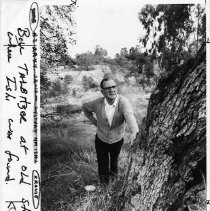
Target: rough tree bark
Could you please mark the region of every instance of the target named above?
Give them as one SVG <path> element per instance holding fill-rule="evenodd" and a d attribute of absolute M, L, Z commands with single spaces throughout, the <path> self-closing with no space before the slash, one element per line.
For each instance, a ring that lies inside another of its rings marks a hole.
<path fill-rule="evenodd" d="M 175 67 L 164 76 L 159 82 L 155 93 L 151 95 L 146 118 L 143 127 L 141 138 L 141 147 L 144 152 L 144 162 L 140 161 L 134 166 L 135 175 L 134 179 L 135 189 L 132 193 L 132 204 L 136 210 L 147 211 L 147 210 L 156 211 L 171 211 L 184 210 L 183 201 L 186 192 L 191 188 L 202 181 L 202 176 L 200 170 L 203 166 L 203 171 L 205 171 L 206 147 L 206 106 L 205 102 L 206 96 L 206 52 L 205 45 L 203 45 L 196 58 L 190 60 L 184 65 L 180 67 Z"/>

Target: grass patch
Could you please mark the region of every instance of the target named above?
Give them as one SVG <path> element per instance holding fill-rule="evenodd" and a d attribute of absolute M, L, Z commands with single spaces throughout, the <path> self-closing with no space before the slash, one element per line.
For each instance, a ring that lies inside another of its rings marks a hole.
<path fill-rule="evenodd" d="M 95 154 L 93 149 L 82 147 L 77 144 L 77 143 L 65 140 L 53 138 L 45 138 L 42 142 L 42 149 L 41 153 L 42 159 L 41 167 L 42 171 L 42 210 L 69 210 L 69 206 L 70 207 L 85 194 L 84 186 L 88 184 L 92 184 L 97 183 L 97 170 Z"/>

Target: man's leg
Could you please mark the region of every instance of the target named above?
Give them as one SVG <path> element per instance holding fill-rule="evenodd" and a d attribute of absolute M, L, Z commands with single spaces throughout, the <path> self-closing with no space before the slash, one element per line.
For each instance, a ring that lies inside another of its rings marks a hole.
<path fill-rule="evenodd" d="M 110 173 L 111 177 L 116 177 L 118 173 L 118 159 L 121 149 L 121 148 L 123 144 L 124 140 L 123 139 L 118 142 L 110 145 Z"/>
<path fill-rule="evenodd" d="M 95 141 L 96 155 L 97 153 L 98 168 L 99 178 L 101 182 L 101 183 L 106 184 L 110 183 L 109 182 L 109 161 L 108 148 L 108 144 L 105 143 L 99 139 L 97 135 L 96 136 Z"/>

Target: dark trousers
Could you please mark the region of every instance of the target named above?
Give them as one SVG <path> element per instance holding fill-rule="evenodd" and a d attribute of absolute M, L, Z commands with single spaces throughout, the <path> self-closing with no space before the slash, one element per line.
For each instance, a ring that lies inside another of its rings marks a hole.
<path fill-rule="evenodd" d="M 113 178 L 117 176 L 118 172 L 118 159 L 122 145 L 123 145 L 124 140 L 122 139 L 119 141 L 115 143 L 111 144 L 106 143 L 100 140 L 96 134 L 95 142 L 96 154 L 97 154 L 98 168 L 99 178 L 102 184 L 108 184 L 109 182 L 110 177 Z"/>

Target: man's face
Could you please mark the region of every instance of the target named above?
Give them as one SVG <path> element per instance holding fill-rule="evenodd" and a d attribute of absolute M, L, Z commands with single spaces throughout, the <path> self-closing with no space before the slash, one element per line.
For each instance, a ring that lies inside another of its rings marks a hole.
<path fill-rule="evenodd" d="M 109 99 L 115 99 L 117 96 L 117 87 L 116 83 L 112 80 L 107 80 L 109 81 L 104 81 L 103 84 L 102 88 L 103 87 L 101 91 L 104 96 Z"/>

